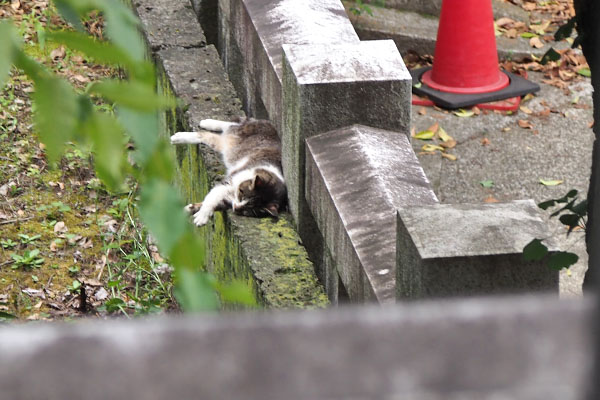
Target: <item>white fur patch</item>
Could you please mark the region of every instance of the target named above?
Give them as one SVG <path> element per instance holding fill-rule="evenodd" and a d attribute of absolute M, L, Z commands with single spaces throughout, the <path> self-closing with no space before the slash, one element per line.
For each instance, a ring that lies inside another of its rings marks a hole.
<path fill-rule="evenodd" d="M 262 166 L 256 167 L 256 169 L 262 169 L 266 170 L 270 172 L 274 175 L 279 179 L 280 179 L 282 183 L 285 183 L 284 177 L 283 176 L 279 170 L 275 167 L 271 165 L 267 164 Z"/>
<path fill-rule="evenodd" d="M 171 144 L 197 144 L 201 143 L 200 135 L 196 132 L 177 132 L 170 137 Z"/>
<path fill-rule="evenodd" d="M 211 119 L 205 119 L 200 122 L 200 127 L 204 129 L 216 132 L 226 132 L 231 126 L 235 126 L 240 125 L 236 123 L 217 120 Z"/>
<path fill-rule="evenodd" d="M 202 226 L 206 224 L 214 213 L 215 210 L 223 200 L 227 200 L 231 202 L 234 198 L 234 188 L 229 185 L 217 185 L 209 192 L 205 198 L 199 211 L 195 214 L 193 218 L 195 225 Z"/>
<path fill-rule="evenodd" d="M 244 166 L 248 163 L 250 159 L 249 156 L 246 156 L 234 164 L 232 165 L 226 165 L 228 172 L 229 173 L 233 171 L 242 170 Z"/>

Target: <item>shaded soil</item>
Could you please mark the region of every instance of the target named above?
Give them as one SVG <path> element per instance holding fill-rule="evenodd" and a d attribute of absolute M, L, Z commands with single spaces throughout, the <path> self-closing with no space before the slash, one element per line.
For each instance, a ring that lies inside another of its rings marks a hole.
<path fill-rule="evenodd" d="M 44 152 L 44 145 L 36 138 L 30 95 L 34 90 L 32 82 L 18 70 L 13 70 L 6 86 L 0 92 L 0 321 L 16 318 L 20 320 L 47 320 L 89 316 L 105 316 L 112 313 L 128 315 L 139 313 L 158 312 L 175 307 L 171 292 L 170 267 L 165 264 L 138 221 L 134 202 L 137 183 L 131 182 L 127 193 L 109 194 L 95 175 L 92 166 L 93 156 L 88 149 L 70 145 L 58 165 L 48 165 Z M 25 41 L 26 52 L 49 69 L 65 78 L 81 92 L 92 81 L 117 75 L 118 71 L 94 63 L 83 55 L 44 40 L 43 28 L 69 29 L 46 1 L 14 1 L 0 1 L 0 19 L 9 18 L 13 20 Z M 102 17 L 91 15 L 85 24 L 89 31 L 98 38 L 102 37 Z M 99 103 L 95 106 L 112 113 L 110 105 Z"/>

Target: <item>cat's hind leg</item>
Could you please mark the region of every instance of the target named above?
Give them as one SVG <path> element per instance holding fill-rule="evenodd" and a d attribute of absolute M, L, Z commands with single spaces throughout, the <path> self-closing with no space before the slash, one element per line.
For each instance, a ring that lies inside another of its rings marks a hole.
<path fill-rule="evenodd" d="M 204 144 L 210 147 L 219 152 L 222 152 L 225 144 L 225 139 L 221 136 L 217 134 L 211 132 L 205 131 L 200 131 L 198 132 L 178 132 L 172 135 L 170 139 L 171 144 Z"/>
<path fill-rule="evenodd" d="M 200 120 L 200 127 L 207 130 L 217 132 L 226 132 L 230 127 L 240 125 L 234 122 L 229 122 L 211 119 Z"/>

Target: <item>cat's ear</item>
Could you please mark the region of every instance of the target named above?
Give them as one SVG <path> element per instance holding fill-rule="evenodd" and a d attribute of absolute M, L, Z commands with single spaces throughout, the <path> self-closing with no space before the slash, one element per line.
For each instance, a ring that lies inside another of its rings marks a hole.
<path fill-rule="evenodd" d="M 273 217 L 278 217 L 279 213 L 279 208 L 278 204 L 274 203 L 269 203 L 264 209 L 265 211 Z"/>
<path fill-rule="evenodd" d="M 261 188 L 265 186 L 269 181 L 270 179 L 268 174 L 261 171 L 258 171 L 255 176 L 252 184 L 253 188 Z"/>

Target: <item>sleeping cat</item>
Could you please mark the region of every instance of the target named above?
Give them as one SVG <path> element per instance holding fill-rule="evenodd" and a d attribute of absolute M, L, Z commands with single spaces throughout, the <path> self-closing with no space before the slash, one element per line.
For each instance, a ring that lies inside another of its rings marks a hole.
<path fill-rule="evenodd" d="M 211 189 L 202 203 L 190 204 L 185 209 L 192 214 L 195 225 L 201 226 L 206 224 L 215 211 L 233 210 L 236 214 L 255 217 L 278 216 L 285 206 L 287 201 L 286 188 L 281 165 L 281 145 L 276 129 L 269 121 L 263 120 L 246 119 L 239 122 L 228 122 L 209 119 L 200 121 L 200 128 L 205 129 L 198 132 L 178 132 L 171 136 L 171 144 L 205 144 L 221 154 L 227 170 L 227 175 L 225 181 Z M 222 132 L 218 134 L 208 131 Z"/>

